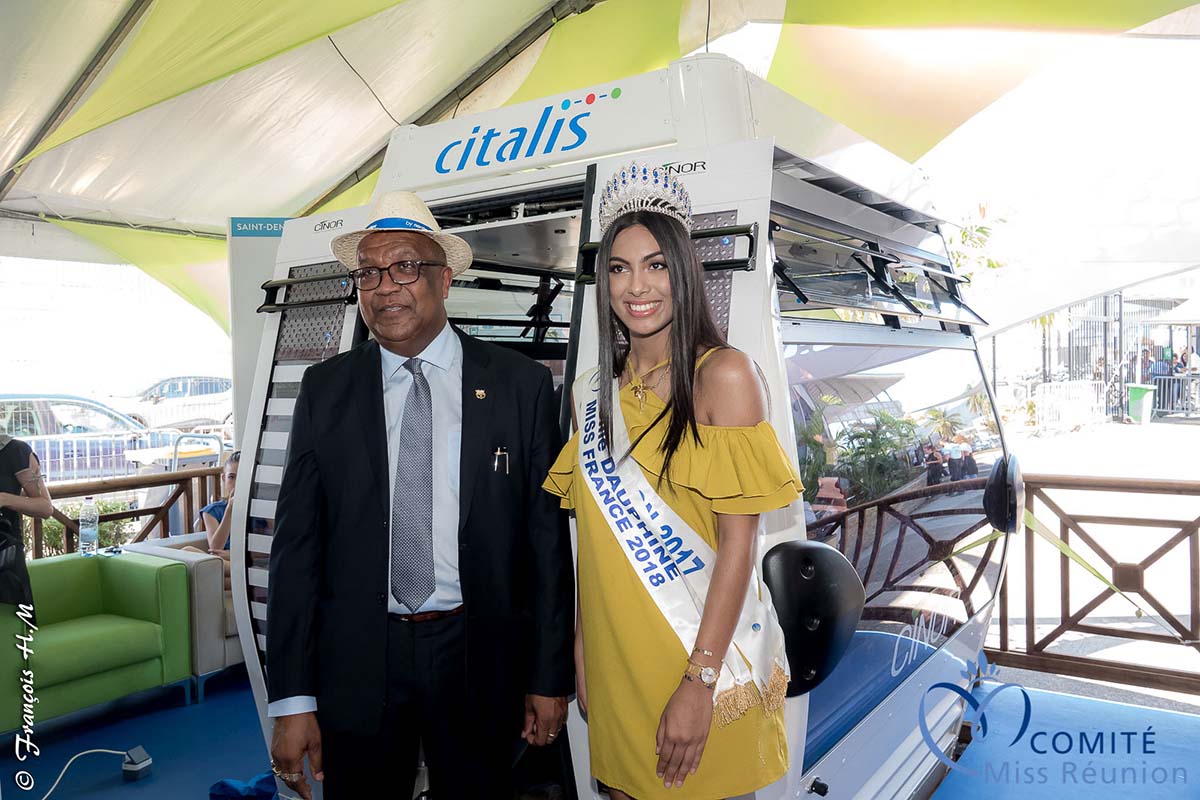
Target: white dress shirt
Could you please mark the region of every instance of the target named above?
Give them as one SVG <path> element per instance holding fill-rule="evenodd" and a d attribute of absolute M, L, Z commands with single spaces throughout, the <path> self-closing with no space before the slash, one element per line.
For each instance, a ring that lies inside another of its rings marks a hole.
<path fill-rule="evenodd" d="M 409 610 L 390 593 L 392 546 L 389 542 L 388 577 L 388 609 L 390 613 L 407 614 L 416 611 L 451 610 L 462 603 L 458 565 L 460 458 L 462 427 L 462 343 L 448 322 L 441 332 L 417 357 L 422 360 L 421 370 L 430 387 L 433 422 L 433 543 L 436 587 L 433 595 L 418 609 Z M 413 375 L 403 366 L 409 359 L 380 346 L 385 421 L 388 453 L 389 538 L 392 534 L 390 510 L 395 500 L 395 476 L 400 446 L 400 432 L 406 400 L 413 383 Z M 316 711 L 316 698 L 309 696 L 295 696 L 269 703 L 267 716 L 274 717 Z"/>
<path fill-rule="evenodd" d="M 462 422 L 462 344 L 448 322 L 446 327 L 417 357 L 422 360 L 422 373 L 430 386 L 433 422 L 433 546 L 436 587 L 434 594 L 418 609 L 408 609 L 388 593 L 388 612 L 400 614 L 452 609 L 462 604 L 458 565 L 459 547 L 459 474 Z M 385 420 L 387 431 L 389 475 L 389 509 L 394 508 L 396 488 L 395 476 L 400 446 L 400 434 L 405 404 L 413 383 L 413 375 L 403 366 L 409 359 L 380 347 L 383 375 Z M 388 587 L 391 585 L 391 561 L 389 557 Z"/>

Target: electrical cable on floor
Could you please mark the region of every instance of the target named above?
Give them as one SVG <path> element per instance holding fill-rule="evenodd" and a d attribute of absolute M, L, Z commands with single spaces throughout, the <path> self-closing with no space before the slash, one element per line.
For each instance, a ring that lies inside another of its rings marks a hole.
<path fill-rule="evenodd" d="M 70 759 L 63 768 L 58 777 L 47 793 L 43 796 L 42 800 L 47 800 L 59 784 L 69 768 L 74 761 L 82 756 L 96 753 L 113 754 L 123 756 L 127 755 L 126 751 L 119 751 L 103 749 L 95 749 L 82 752 L 77 754 Z"/>

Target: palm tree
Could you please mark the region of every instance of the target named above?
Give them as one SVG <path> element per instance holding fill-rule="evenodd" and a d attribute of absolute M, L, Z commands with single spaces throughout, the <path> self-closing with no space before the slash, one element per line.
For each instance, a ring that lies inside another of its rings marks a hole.
<path fill-rule="evenodd" d="M 990 415 L 991 408 L 987 394 L 983 391 L 977 391 L 968 396 L 968 407 L 971 413 L 977 417 L 986 416 Z M 973 387 L 968 386 L 966 392 L 972 392 Z"/>
<path fill-rule="evenodd" d="M 926 420 L 941 438 L 947 440 L 951 439 L 964 424 L 958 414 L 953 414 L 940 409 L 932 409 L 926 413 Z"/>
<path fill-rule="evenodd" d="M 894 416 L 884 411 L 875 411 L 869 423 L 863 422 L 843 431 L 839 438 L 840 452 L 838 473 L 851 480 L 854 504 L 868 502 L 883 496 L 905 483 L 908 478 L 908 466 L 903 454 L 916 439 L 915 425 L 912 421 Z"/>
<path fill-rule="evenodd" d="M 1049 334 L 1054 325 L 1056 315 L 1054 311 L 1037 318 L 1033 323 L 1041 330 L 1042 338 L 1042 360 L 1043 382 L 1050 382 L 1050 367 Z"/>

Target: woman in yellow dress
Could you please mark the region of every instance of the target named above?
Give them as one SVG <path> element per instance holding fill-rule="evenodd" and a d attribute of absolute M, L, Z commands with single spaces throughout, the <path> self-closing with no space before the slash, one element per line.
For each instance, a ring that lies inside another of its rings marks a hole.
<path fill-rule="evenodd" d="M 605 188 L 600 210 L 602 239 L 596 264 L 601 369 L 578 380 L 572 392 L 578 431 L 561 452 L 544 485 L 577 516 L 579 619 L 575 641 L 579 705 L 588 718 L 592 776 L 609 787 L 614 800 L 682 797 L 718 800 L 750 792 L 783 777 L 788 763 L 782 704 L 788 676 L 781 634 L 765 588 L 757 577 L 759 514 L 786 506 L 800 497 L 800 480 L 766 419 L 766 393 L 753 360 L 725 343 L 713 322 L 704 291 L 702 268 L 689 238 L 690 206 L 685 189 L 664 171 L 633 165 L 618 173 Z"/>

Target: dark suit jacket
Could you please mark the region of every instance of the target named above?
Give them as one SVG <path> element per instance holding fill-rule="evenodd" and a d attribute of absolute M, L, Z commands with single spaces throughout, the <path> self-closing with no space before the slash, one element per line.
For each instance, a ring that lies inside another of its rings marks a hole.
<path fill-rule="evenodd" d="M 366 733 L 380 729 L 386 692 L 388 616 L 389 477 L 379 346 L 369 341 L 306 370 L 297 399 L 271 549 L 267 631 L 268 695 L 270 702 L 296 695 L 316 695 L 321 728 Z M 521 355 L 458 332 L 463 348 L 463 419 L 460 464 L 459 568 L 466 617 L 468 697 L 482 733 L 510 725 L 514 739 L 519 734 L 525 693 L 564 697 L 573 691 L 573 569 L 566 516 L 541 485 L 561 446 L 551 375 L 545 367 Z M 509 471 L 493 469 L 493 452 L 499 446 L 509 451 Z"/>

